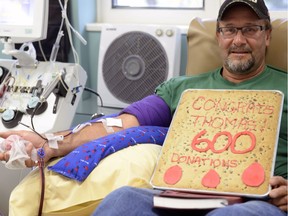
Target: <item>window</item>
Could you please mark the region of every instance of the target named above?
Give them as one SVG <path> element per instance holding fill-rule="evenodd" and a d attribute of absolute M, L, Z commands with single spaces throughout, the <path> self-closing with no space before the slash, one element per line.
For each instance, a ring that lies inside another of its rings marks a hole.
<path fill-rule="evenodd" d="M 179 9 L 203 9 L 204 7 L 204 0 L 112 0 L 112 8 L 151 8 L 160 8 Z M 287 10 L 288 5 L 288 1 L 286 0 L 265 0 L 266 4 L 269 9 L 269 10 L 276 11 Z"/>
<path fill-rule="evenodd" d="M 204 7 L 204 0 L 112 0 L 112 8 L 157 8 L 162 9 L 160 8 L 178 9 L 182 8 L 183 9 L 203 9 Z"/>
<path fill-rule="evenodd" d="M 97 23 L 124 23 L 131 24 L 135 23 L 140 24 L 162 24 L 171 25 L 188 26 L 191 20 L 195 17 L 199 17 L 209 19 L 215 19 L 218 14 L 218 9 L 225 0 L 153 0 L 97 0 Z M 271 18 L 279 18 L 288 17 L 287 12 L 287 0 L 265 0 L 270 10 Z M 177 4 L 179 5 L 175 7 L 171 5 Z"/>
<path fill-rule="evenodd" d="M 265 0 L 265 2 L 270 11 L 286 11 L 287 13 L 288 5 L 288 1 L 286 0 L 276 0 L 278 1 L 272 0 Z"/>

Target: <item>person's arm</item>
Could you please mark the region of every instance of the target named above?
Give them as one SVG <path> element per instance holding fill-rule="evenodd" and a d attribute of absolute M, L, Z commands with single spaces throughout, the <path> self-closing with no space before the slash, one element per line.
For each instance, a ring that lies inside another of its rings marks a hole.
<path fill-rule="evenodd" d="M 36 149 L 44 147 L 46 156 L 45 157 L 45 161 L 47 161 L 54 157 L 58 157 L 66 155 L 79 146 L 90 141 L 107 135 L 108 134 L 105 128 L 102 123 L 98 122 L 99 123 L 94 123 L 90 126 L 87 126 L 78 132 L 67 136 L 64 135 L 70 134 L 70 131 L 66 131 L 54 133 L 55 136 L 60 135 L 65 136 L 64 141 L 58 141 L 59 149 L 50 149 L 45 140 L 35 133 L 31 131 L 14 131 L 10 130 L 6 132 L 0 132 L 0 137 L 5 139 L 11 135 L 17 135 L 21 137 L 25 140 L 30 141 Z M 170 123 L 172 118 L 169 107 L 162 98 L 156 95 L 152 95 L 146 97 L 141 100 L 134 103 L 130 105 L 126 108 L 116 117 L 122 120 L 122 127 L 113 127 L 114 132 L 141 125 L 142 126 L 163 126 L 167 127 Z M 8 161 L 9 157 L 9 152 L 8 149 L 6 153 L 0 153 L 0 161 Z M 35 164 L 32 160 L 26 160 L 26 166 L 31 167 Z"/>
<path fill-rule="evenodd" d="M 25 140 L 29 141 L 33 144 L 36 149 L 39 148 L 44 147 L 46 155 L 44 159 L 47 161 L 54 157 L 64 156 L 80 145 L 92 140 L 102 137 L 108 134 L 102 123 L 94 123 L 90 126 L 87 126 L 78 132 L 65 137 L 63 141 L 58 141 L 59 149 L 50 149 L 45 140 L 35 133 L 31 131 L 15 131 L 11 130 L 4 132 L 0 132 L 0 137 L 5 139 L 11 135 L 16 135 L 20 136 Z M 122 120 L 122 127 L 113 127 L 114 132 L 135 126 L 139 126 L 139 123 L 136 117 L 130 114 L 125 113 L 114 118 L 118 118 Z M 0 153 L 0 160 L 7 161 L 9 158 L 9 153 Z M 67 135 L 70 131 L 64 131 L 60 132 L 54 133 L 54 135 L 63 135 L 63 136 Z M 36 164 L 31 160 L 26 160 L 26 166 L 30 167 Z"/>
<path fill-rule="evenodd" d="M 269 194 L 270 198 L 271 198 L 270 203 L 278 207 L 282 210 L 287 212 L 288 198 L 288 189 L 287 184 L 288 186 L 288 181 L 282 177 L 280 176 L 275 176 L 270 179 L 270 184 L 272 188 L 272 189 Z"/>
<path fill-rule="evenodd" d="M 59 149 L 56 149 L 50 150 L 51 154 L 52 157 L 56 157 L 63 156 L 67 154 L 80 145 L 88 142 L 89 141 L 102 137 L 108 134 L 102 123 L 94 123 L 90 126 L 85 127 L 80 131 L 72 135 L 67 136 L 62 142 L 59 142 Z M 139 126 L 139 123 L 136 117 L 130 114 L 122 114 L 117 117 L 114 118 L 121 119 L 122 121 L 122 127 L 113 127 L 114 132 L 115 132 L 132 127 L 137 126 Z M 58 135 L 59 133 L 57 133 L 54 135 Z M 60 133 L 61 134 L 63 134 L 63 132 Z"/>
<path fill-rule="evenodd" d="M 113 128 L 115 132 L 132 127 L 139 126 L 161 126 L 168 127 L 172 119 L 169 107 L 162 98 L 156 95 L 151 95 L 146 97 L 139 101 L 133 103 L 123 110 L 117 118 L 121 118 L 123 126 L 122 128 L 116 127 Z M 50 158 L 57 156 L 62 156 L 67 154 L 80 145 L 108 134 L 104 127 L 102 123 L 96 123 L 91 126 L 85 127 L 78 133 L 68 136 L 64 141 L 59 143 L 59 147 L 61 144 L 63 147 L 56 150 L 48 150 L 49 154 L 51 154 Z"/>

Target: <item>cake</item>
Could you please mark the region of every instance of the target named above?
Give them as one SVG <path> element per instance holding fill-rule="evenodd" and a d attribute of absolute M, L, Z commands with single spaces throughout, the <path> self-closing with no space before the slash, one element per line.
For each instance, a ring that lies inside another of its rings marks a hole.
<path fill-rule="evenodd" d="M 279 130 L 279 118 L 280 120 L 283 101 L 283 95 L 280 91 L 232 90 L 194 90 L 190 89 L 185 91 L 182 95 L 172 121 L 156 166 L 151 182 L 153 187 L 165 189 L 173 189 L 198 192 L 223 193 L 261 197 L 266 195 L 270 191 L 269 180 L 273 173 Z"/>

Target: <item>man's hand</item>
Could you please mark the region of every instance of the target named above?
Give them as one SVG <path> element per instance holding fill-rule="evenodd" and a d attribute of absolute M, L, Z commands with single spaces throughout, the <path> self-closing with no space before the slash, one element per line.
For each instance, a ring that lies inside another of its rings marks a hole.
<path fill-rule="evenodd" d="M 288 187 L 287 189 L 288 182 L 287 180 L 280 176 L 275 176 L 270 179 L 270 184 L 272 188 L 272 189 L 269 194 L 269 195 L 271 198 L 270 203 L 280 208 L 281 210 L 286 211 L 287 211 L 288 199 Z"/>
<path fill-rule="evenodd" d="M 45 140 L 35 133 L 31 131 L 7 131 L 5 132 L 0 132 L 0 137 L 6 139 L 10 136 L 13 135 L 17 135 L 21 137 L 25 140 L 30 142 L 34 145 L 32 146 L 30 146 L 28 145 L 26 150 L 29 156 L 31 153 L 33 146 L 37 149 L 44 146 Z M 6 163 L 9 159 L 9 150 L 11 149 L 5 149 L 6 151 L 2 153 L 0 153 L 0 161 L 6 161 Z M 27 167 L 31 167 L 35 166 L 35 161 L 29 159 L 25 161 L 25 163 Z M 48 157 L 47 160 L 49 159 Z"/>
<path fill-rule="evenodd" d="M 31 131 L 21 130 L 17 131 L 9 130 L 10 131 L 0 132 L 0 137 L 4 138 L 5 139 L 9 137 L 11 135 L 17 135 L 21 137 L 25 140 L 29 141 L 33 144 L 35 148 L 39 148 L 42 147 L 44 140 L 44 139 L 40 137 L 40 136 L 35 133 Z"/>
<path fill-rule="evenodd" d="M 0 161 L 6 161 L 6 163 L 9 159 L 9 154 L 6 152 L 2 152 L 4 153 L 0 153 Z"/>

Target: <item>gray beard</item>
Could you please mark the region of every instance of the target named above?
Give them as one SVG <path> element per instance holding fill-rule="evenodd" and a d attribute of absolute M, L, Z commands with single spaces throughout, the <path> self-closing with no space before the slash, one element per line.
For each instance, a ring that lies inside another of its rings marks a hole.
<path fill-rule="evenodd" d="M 253 57 L 244 62 L 235 63 L 234 61 L 230 60 L 229 56 L 226 60 L 225 59 L 224 65 L 227 70 L 231 73 L 236 74 L 249 74 L 251 70 L 255 64 L 255 58 L 252 56 Z"/>

